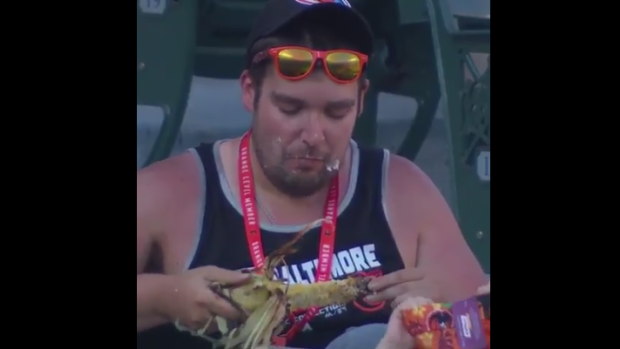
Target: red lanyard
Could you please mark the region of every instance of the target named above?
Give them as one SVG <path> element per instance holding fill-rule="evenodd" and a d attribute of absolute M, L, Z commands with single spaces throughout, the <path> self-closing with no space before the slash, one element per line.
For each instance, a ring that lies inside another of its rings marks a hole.
<path fill-rule="evenodd" d="M 239 150 L 238 162 L 239 182 L 239 187 L 247 240 L 249 250 L 255 268 L 262 269 L 265 261 L 259 222 L 258 211 L 255 201 L 255 189 L 250 156 L 250 131 L 242 137 Z M 336 175 L 331 182 L 325 204 L 325 220 L 322 225 L 319 247 L 316 277 L 316 282 L 324 282 L 330 279 L 335 239 L 336 217 L 338 210 L 338 179 Z M 290 340 L 316 315 L 318 308 L 308 308 L 304 317 L 298 322 L 294 323 L 284 339 Z M 279 338 L 277 345 L 285 344 L 283 340 Z"/>

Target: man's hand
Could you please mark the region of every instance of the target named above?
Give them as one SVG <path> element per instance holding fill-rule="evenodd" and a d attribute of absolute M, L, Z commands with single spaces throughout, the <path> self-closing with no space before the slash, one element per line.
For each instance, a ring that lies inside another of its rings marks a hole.
<path fill-rule="evenodd" d="M 410 297 L 422 297 L 427 298 L 439 303 L 444 302 L 444 300 L 437 285 L 426 277 L 424 270 L 417 268 L 404 269 L 373 279 L 369 284 L 369 289 L 377 293 L 367 297 L 368 302 L 392 301 L 392 307 L 395 308 L 405 300 Z"/>
<path fill-rule="evenodd" d="M 190 270 L 181 275 L 171 276 L 169 286 L 159 301 L 159 308 L 170 321 L 178 321 L 184 326 L 194 330 L 203 328 L 214 314 L 232 320 L 238 320 L 240 316 L 239 312 L 226 300 L 220 297 L 209 288 L 215 283 L 226 285 L 235 285 L 242 284 L 249 280 L 249 274 L 222 269 L 214 266 L 207 266 Z"/>
<path fill-rule="evenodd" d="M 402 311 L 432 303 L 431 299 L 420 297 L 408 297 L 394 309 L 388 323 L 386 333 L 378 345 L 377 349 L 410 349 L 414 347 L 414 339 L 407 331 L 402 319 Z"/>

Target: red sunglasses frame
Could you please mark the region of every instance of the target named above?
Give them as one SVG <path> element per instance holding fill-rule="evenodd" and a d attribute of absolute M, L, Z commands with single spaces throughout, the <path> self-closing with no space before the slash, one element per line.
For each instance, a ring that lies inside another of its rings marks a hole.
<path fill-rule="evenodd" d="M 286 80 L 295 81 L 303 79 L 313 72 L 319 59 L 323 61 L 323 69 L 329 78 L 338 83 L 349 83 L 356 82 L 361 76 L 364 68 L 368 62 L 368 56 L 362 53 L 356 51 L 341 49 L 322 51 L 315 50 L 299 46 L 282 46 L 273 48 L 260 52 L 253 57 L 252 64 L 255 64 L 269 57 L 273 59 L 278 76 Z M 343 80 L 339 79 L 332 74 L 325 63 L 325 60 L 328 55 L 333 53 L 349 53 L 357 56 L 361 64 L 360 72 L 352 80 Z M 293 77 L 287 76 L 281 73 L 280 68 L 280 63 L 278 57 L 279 53 L 288 49 L 296 49 L 305 51 L 312 54 L 312 62 L 310 67 L 307 72 L 302 75 Z"/>

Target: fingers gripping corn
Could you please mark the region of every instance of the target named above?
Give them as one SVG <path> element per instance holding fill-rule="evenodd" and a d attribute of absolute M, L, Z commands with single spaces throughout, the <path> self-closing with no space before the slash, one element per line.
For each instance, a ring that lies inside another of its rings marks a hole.
<path fill-rule="evenodd" d="M 251 271 L 251 281 L 241 286 L 231 287 L 224 285 L 213 285 L 212 290 L 220 296 L 226 299 L 244 315 L 244 322 L 233 328 L 229 328 L 227 321 L 218 317 L 214 318 L 223 337 L 219 340 L 215 340 L 203 334 L 211 323 L 206 324 L 204 328 L 197 331 L 188 329 L 176 322 L 177 328 L 207 339 L 217 346 L 227 349 L 255 349 L 263 345 L 269 345 L 272 336 L 280 334 L 283 328 L 283 323 L 291 311 L 316 307 L 323 307 L 335 304 L 344 304 L 354 300 L 360 296 L 369 293 L 367 286 L 370 279 L 366 277 L 350 277 L 346 279 L 310 284 L 296 284 L 290 285 L 284 281 L 276 278 L 274 274 L 274 268 L 284 263 L 285 256 L 297 251 L 295 244 L 317 223 L 323 223 L 322 219 L 309 224 L 290 241 L 269 255 L 265 261 L 264 269 Z"/>

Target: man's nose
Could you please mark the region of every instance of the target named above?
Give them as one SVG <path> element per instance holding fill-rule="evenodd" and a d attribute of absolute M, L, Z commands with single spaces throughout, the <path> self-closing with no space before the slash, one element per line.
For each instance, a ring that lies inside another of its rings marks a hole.
<path fill-rule="evenodd" d="M 316 115 L 312 115 L 308 117 L 308 118 L 303 130 L 301 139 L 305 143 L 310 146 L 314 146 L 323 142 L 325 138 L 324 135 L 324 126 L 321 117 Z"/>

